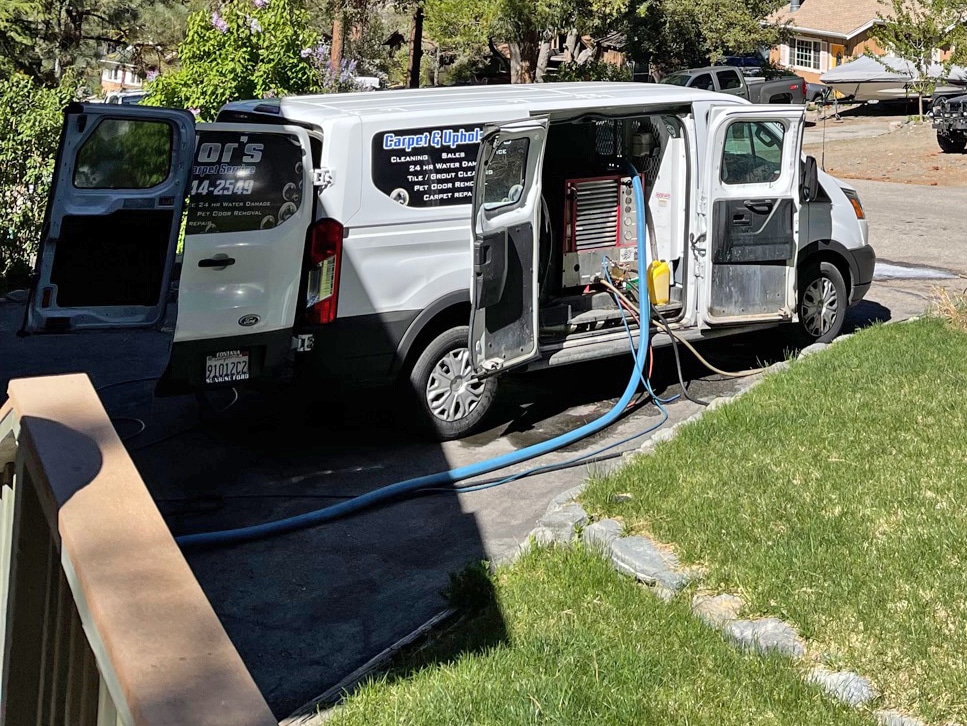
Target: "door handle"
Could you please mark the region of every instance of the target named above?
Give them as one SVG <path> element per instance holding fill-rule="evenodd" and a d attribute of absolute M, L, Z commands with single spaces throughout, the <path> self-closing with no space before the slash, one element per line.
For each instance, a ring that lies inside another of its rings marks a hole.
<path fill-rule="evenodd" d="M 198 267 L 203 268 L 214 268 L 223 269 L 228 266 L 235 264 L 236 260 L 231 257 L 224 256 L 222 257 L 216 257 L 203 259 L 198 262 Z"/>
<path fill-rule="evenodd" d="M 759 214 L 765 214 L 770 212 L 774 206 L 774 200 L 764 200 L 762 201 L 745 201 L 744 206 L 748 209 Z"/>
<path fill-rule="evenodd" d="M 751 220 L 747 214 L 734 214 L 732 218 L 732 224 L 738 226 L 747 226 L 751 225 Z"/>

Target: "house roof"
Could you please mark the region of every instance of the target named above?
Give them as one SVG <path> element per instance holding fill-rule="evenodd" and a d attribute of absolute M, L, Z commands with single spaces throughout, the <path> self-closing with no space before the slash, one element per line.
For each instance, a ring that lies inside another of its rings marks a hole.
<path fill-rule="evenodd" d="M 878 0 L 802 0 L 800 8 L 795 11 L 790 11 L 789 4 L 773 13 L 766 19 L 773 24 L 788 24 L 791 29 L 831 35 L 849 39 L 871 27 L 878 19 L 879 15 L 889 16 L 889 7 Z"/>

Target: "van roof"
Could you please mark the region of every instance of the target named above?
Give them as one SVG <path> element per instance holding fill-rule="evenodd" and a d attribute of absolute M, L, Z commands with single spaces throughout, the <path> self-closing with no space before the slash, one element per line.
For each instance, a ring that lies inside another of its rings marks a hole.
<path fill-rule="evenodd" d="M 689 104 L 697 100 L 710 100 L 708 91 L 666 85 L 623 82 L 570 82 L 564 83 L 450 87 L 283 97 L 279 99 L 253 100 L 228 103 L 222 110 L 273 114 L 296 120 L 317 123 L 329 118 L 342 116 L 413 115 L 445 109 L 459 109 L 463 112 L 477 108 L 483 111 L 502 105 L 526 108 L 528 113 L 543 113 L 564 110 L 576 110 L 645 103 Z M 734 96 L 715 94 L 722 102 L 741 103 L 745 101 Z"/>

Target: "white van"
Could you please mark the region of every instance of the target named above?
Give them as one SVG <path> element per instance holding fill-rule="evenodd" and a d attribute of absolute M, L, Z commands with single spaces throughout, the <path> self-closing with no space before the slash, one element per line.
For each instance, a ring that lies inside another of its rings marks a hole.
<path fill-rule="evenodd" d="M 36 279 L 25 325 L 29 333 L 159 325 L 164 315 L 184 217 L 177 320 L 170 360 L 159 391 L 184 391 L 297 374 L 328 388 L 407 382 L 427 423 L 444 439 L 465 435 L 483 419 L 494 397 L 498 378 L 488 374 L 522 366 L 559 365 L 625 353 L 630 345 L 616 302 L 597 284 L 603 263 L 635 269 L 635 208 L 631 201 L 629 162 L 643 180 L 653 255 L 670 266 L 669 300 L 658 309 L 683 338 L 700 339 L 792 322 L 804 339 L 826 341 L 840 332 L 847 305 L 862 299 L 870 284 L 875 260 L 856 190 L 822 172 L 800 153 L 805 114 L 800 107 L 752 105 L 730 96 L 671 86 L 622 82 L 432 89 L 284 98 L 228 104 L 213 124 L 196 124 L 188 112 L 168 109 L 80 103 L 68 107 Z"/>

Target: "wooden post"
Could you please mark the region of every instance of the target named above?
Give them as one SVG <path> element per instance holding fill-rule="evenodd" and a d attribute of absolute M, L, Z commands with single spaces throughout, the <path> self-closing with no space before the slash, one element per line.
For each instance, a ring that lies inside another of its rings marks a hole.
<path fill-rule="evenodd" d="M 410 49 L 408 73 L 408 88 L 420 88 L 420 71 L 423 52 L 422 47 L 422 36 L 424 15 L 423 10 L 422 3 L 418 3 L 414 12 L 411 24 Z"/>

